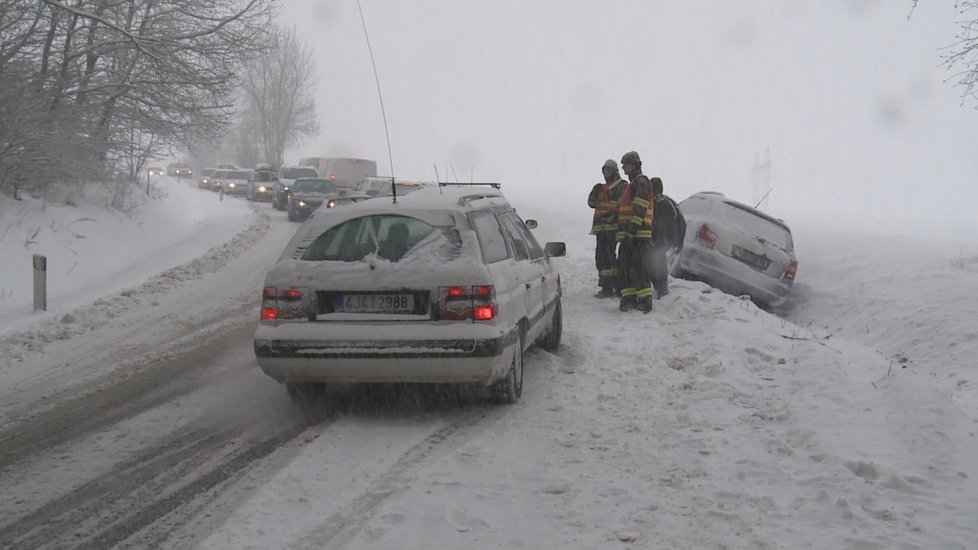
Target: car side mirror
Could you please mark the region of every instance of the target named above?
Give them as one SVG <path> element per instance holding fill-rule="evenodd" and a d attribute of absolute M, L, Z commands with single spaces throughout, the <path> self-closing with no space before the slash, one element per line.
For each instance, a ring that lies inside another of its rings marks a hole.
<path fill-rule="evenodd" d="M 527 228 L 533 230 L 531 229 L 535 229 L 539 226 L 538 225 L 537 221 L 533 219 L 529 219 L 524 222 Z"/>
<path fill-rule="evenodd" d="M 564 242 L 547 242 L 545 246 L 545 251 L 548 257 L 562 257 L 566 255 L 566 246 Z"/>

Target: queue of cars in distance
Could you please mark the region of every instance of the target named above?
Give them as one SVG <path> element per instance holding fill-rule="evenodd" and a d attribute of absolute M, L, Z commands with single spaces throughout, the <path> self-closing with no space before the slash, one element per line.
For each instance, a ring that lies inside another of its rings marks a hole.
<path fill-rule="evenodd" d="M 167 176 L 181 178 L 188 178 L 192 177 L 193 171 L 189 164 L 181 162 L 167 164 L 166 173 Z"/>
<path fill-rule="evenodd" d="M 248 183 L 251 179 L 253 171 L 242 169 L 229 170 L 223 169 L 218 169 L 211 175 L 212 186 L 214 189 L 222 192 L 227 195 L 246 195 Z"/>
<path fill-rule="evenodd" d="M 246 193 L 249 200 L 254 201 L 272 201 L 272 188 L 275 177 L 273 174 L 271 166 L 267 164 L 257 164 L 252 175 L 247 184 L 247 188 Z"/>
<path fill-rule="evenodd" d="M 216 169 L 212 168 L 204 168 L 198 181 L 198 187 L 205 189 L 212 189 L 212 176 Z"/>
<path fill-rule="evenodd" d="M 559 346 L 562 333 L 561 278 L 552 257 L 565 255 L 565 243 L 551 242 L 541 247 L 530 230 L 537 222 L 523 221 L 497 187 L 470 184 L 418 190 L 394 202 L 372 198 L 333 209 L 319 209 L 300 227 L 265 278 L 259 323 L 254 336 L 255 355 L 262 372 L 284 384 L 293 398 L 301 402 L 318 393 L 325 383 L 476 383 L 488 388 L 497 402 L 514 403 L 522 393 L 524 351 L 535 342 L 552 351 Z"/>
<path fill-rule="evenodd" d="M 672 261 L 672 273 L 675 277 L 702 281 L 726 293 L 749 296 L 762 307 L 775 307 L 784 303 L 791 291 L 798 267 L 791 231 L 784 222 L 750 206 L 733 200 L 714 192 L 701 192 L 693 195 L 679 203 L 679 209 L 688 223 L 682 248 Z"/>
<path fill-rule="evenodd" d="M 288 206 L 288 198 L 292 184 L 295 179 L 304 177 L 313 178 L 320 177 L 317 171 L 314 167 L 308 166 L 284 166 L 279 169 L 276 181 L 273 182 L 272 189 L 272 203 L 274 208 L 278 210 L 286 210 Z"/>

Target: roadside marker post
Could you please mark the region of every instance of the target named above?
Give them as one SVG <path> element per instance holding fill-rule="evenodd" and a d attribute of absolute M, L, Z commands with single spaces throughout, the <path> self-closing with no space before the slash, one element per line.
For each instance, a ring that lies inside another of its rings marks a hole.
<path fill-rule="evenodd" d="M 34 286 L 33 303 L 34 311 L 42 310 L 46 312 L 46 257 L 38 254 L 33 254 L 33 278 Z"/>

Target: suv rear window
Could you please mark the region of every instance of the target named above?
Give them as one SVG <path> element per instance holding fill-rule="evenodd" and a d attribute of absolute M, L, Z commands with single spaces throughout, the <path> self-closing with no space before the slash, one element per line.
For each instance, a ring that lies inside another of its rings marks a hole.
<path fill-rule="evenodd" d="M 793 244 L 790 231 L 781 225 L 753 212 L 736 205 L 725 202 L 717 214 L 722 218 L 732 221 L 743 231 L 756 237 L 760 237 L 776 245 L 787 252 L 793 250 Z"/>

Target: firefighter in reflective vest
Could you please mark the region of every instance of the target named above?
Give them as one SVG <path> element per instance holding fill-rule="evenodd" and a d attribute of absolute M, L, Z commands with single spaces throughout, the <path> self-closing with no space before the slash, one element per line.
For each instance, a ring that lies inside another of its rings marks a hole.
<path fill-rule="evenodd" d="M 588 204 L 594 211 L 591 232 L 596 238 L 595 264 L 598 272 L 598 283 L 601 289 L 594 297 L 601 298 L 613 298 L 619 293 L 617 256 L 616 258 L 618 219 L 618 202 L 627 184 L 625 180 L 621 178 L 617 162 L 609 158 L 602 167 L 602 173 L 605 181 L 594 185 L 588 197 Z"/>
<path fill-rule="evenodd" d="M 619 252 L 619 278 L 621 286 L 621 299 L 619 308 L 622 312 L 637 309 L 646 313 L 651 312 L 653 294 L 650 275 L 646 267 L 646 260 L 651 254 L 653 212 L 650 180 L 642 173 L 641 160 L 637 152 L 631 150 L 621 158 L 622 169 L 630 179 L 619 201 L 617 239 L 620 243 Z"/>

